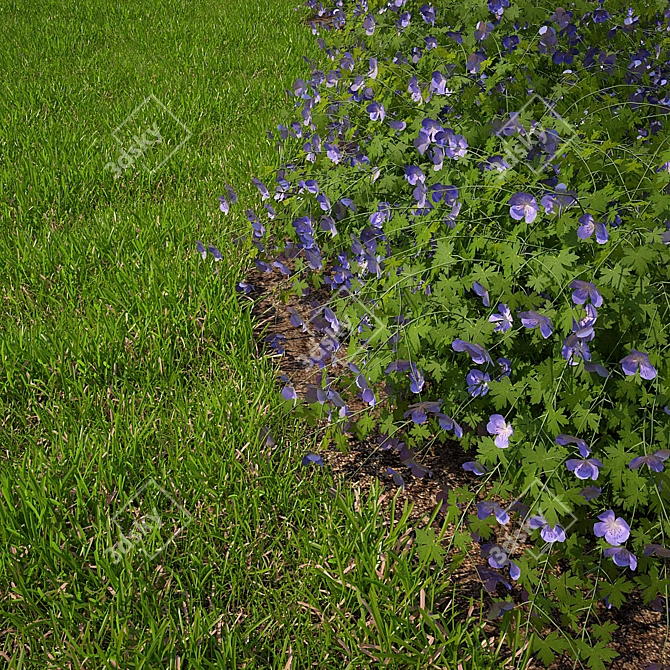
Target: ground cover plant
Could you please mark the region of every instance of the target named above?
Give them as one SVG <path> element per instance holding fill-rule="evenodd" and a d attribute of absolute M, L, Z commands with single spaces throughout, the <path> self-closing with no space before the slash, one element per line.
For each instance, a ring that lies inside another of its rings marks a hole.
<path fill-rule="evenodd" d="M 271 361 L 258 357 L 250 317 L 234 291 L 249 260 L 232 239 L 248 222 L 235 210 L 225 219 L 216 197 L 227 179 L 248 198 L 247 172 L 276 165 L 276 154 L 264 134 L 288 100 L 285 89 L 306 69 L 302 56 L 319 56 L 305 18 L 311 11 L 284 0 L 273 2 L 197 0 L 14 2 L 0 4 L 4 37 L 0 50 L 0 447 L 0 667 L 12 670 L 93 669 L 429 667 L 427 662 L 471 669 L 502 667 L 501 655 L 483 648 L 485 621 L 455 619 L 450 582 L 416 549 L 406 511 L 398 508 L 391 520 L 379 515 L 380 493 L 361 499 L 333 482 L 324 470 L 299 465 L 305 452 L 315 448 L 292 422 L 283 419 Z M 113 134 L 149 95 L 154 117 L 121 147 Z M 195 238 L 219 241 L 218 261 L 203 261 L 191 244 Z M 158 169 L 154 156 L 166 156 L 187 137 L 187 141 Z"/>
<path fill-rule="evenodd" d="M 427 477 L 420 452 L 435 441 L 458 440 L 478 457 L 464 466 L 473 476 L 473 487 L 443 492 L 441 501 L 448 521 L 456 524 L 451 547 L 467 552 L 474 542 L 485 587 L 499 597 L 491 613 L 508 621 L 523 608 L 526 631 L 535 631 L 533 649 L 545 664 L 563 653 L 585 667 L 603 668 L 614 656 L 607 646 L 614 626 L 597 618 L 599 603 L 619 609 L 633 589 L 668 618 L 669 482 L 664 465 L 670 455 L 668 332 L 670 321 L 670 148 L 667 116 L 670 111 L 670 8 L 666 2 L 576 2 L 561 5 L 497 0 L 458 3 L 372 0 L 325 5 L 310 1 L 319 45 L 330 61 L 294 83 L 296 111 L 276 129 L 284 161 L 279 171 L 253 175 L 263 207 L 247 209 L 260 272 L 287 277 L 287 292 L 306 297 L 330 293 L 326 300 L 314 299 L 310 315 L 291 313 L 293 327 L 313 333 L 320 341 L 308 357 L 316 379 L 304 389 L 286 378 L 282 392 L 287 408 L 322 431 L 323 440 L 345 447 L 349 436 L 379 438 L 380 448 L 397 450 L 407 470 L 389 472 L 399 487 L 407 476 Z M 267 342 L 281 354 L 284 335 L 269 333 Z M 223 212 L 235 207 L 228 192 L 220 197 Z M 237 290 L 253 296 L 254 286 L 243 280 Z M 305 462 L 320 463 L 317 452 Z"/>

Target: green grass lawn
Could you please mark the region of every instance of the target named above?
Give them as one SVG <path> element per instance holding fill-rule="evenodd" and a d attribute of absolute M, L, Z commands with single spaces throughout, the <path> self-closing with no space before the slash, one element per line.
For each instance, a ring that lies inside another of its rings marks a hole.
<path fill-rule="evenodd" d="M 249 317 L 233 290 L 247 262 L 230 238 L 248 224 L 239 211 L 223 218 L 217 200 L 226 181 L 238 188 L 242 200 L 251 193 L 250 174 L 264 176 L 278 161 L 265 133 L 291 104 L 284 90 L 307 70 L 301 55 L 317 56 L 314 39 L 295 0 L 58 0 L 11 0 L 0 5 L 3 34 L 0 52 L 0 489 L 0 668 L 98 669 L 447 667 L 496 668 L 499 664 L 481 650 L 480 622 L 451 623 L 449 579 L 404 548 L 409 526 L 400 509 L 390 523 L 379 513 L 376 494 L 356 504 L 344 487 L 336 498 L 327 492 L 333 483 L 326 472 L 299 467 L 307 445 L 296 427 L 282 422 L 271 362 L 257 356 Z M 144 129 L 158 122 L 163 138 L 117 178 L 108 166 L 130 142 L 133 123 Z M 204 260 L 194 251 L 195 239 L 218 245 L 223 261 Z M 270 426 L 277 445 L 267 446 L 261 430 Z M 112 548 L 142 517 L 133 537 Z"/>

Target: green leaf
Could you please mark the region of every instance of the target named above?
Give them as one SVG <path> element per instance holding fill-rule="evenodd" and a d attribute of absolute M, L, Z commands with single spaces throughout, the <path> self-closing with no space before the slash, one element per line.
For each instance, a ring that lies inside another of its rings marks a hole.
<path fill-rule="evenodd" d="M 624 578 L 619 578 L 616 582 L 612 583 L 602 582 L 600 585 L 600 594 L 603 598 L 607 597 L 612 605 L 617 608 L 621 607 L 627 599 L 626 594 L 630 593 L 634 588 L 634 584 Z"/>
<path fill-rule="evenodd" d="M 562 653 L 569 649 L 570 645 L 568 641 L 555 630 L 543 639 L 538 635 L 535 636 L 533 643 L 533 650 L 537 652 L 538 656 L 543 663 L 548 666 L 555 661 L 555 653 Z"/>
<path fill-rule="evenodd" d="M 424 530 L 420 529 L 416 529 L 417 551 L 422 562 L 426 562 L 435 561 L 440 567 L 444 562 L 444 549 L 437 540 L 434 530 L 428 528 Z"/>

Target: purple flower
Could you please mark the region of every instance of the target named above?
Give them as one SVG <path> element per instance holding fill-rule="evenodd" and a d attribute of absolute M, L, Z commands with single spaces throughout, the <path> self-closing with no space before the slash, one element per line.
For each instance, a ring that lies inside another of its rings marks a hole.
<path fill-rule="evenodd" d="M 313 463 L 323 467 L 324 465 L 323 459 L 320 455 L 313 453 L 308 453 L 302 460 L 302 465 L 307 466 Z"/>
<path fill-rule="evenodd" d="M 644 552 L 644 556 L 657 556 L 665 558 L 670 558 L 670 550 L 659 544 L 655 544 L 651 544 L 645 545 Z"/>
<path fill-rule="evenodd" d="M 257 187 L 260 193 L 263 201 L 270 198 L 270 194 L 265 184 L 257 178 L 253 177 L 252 180 L 253 184 Z"/>
<path fill-rule="evenodd" d="M 427 150 L 430 146 L 430 137 L 428 133 L 424 130 L 420 130 L 417 137 L 414 141 L 414 145 L 417 149 L 422 156 Z"/>
<path fill-rule="evenodd" d="M 280 270 L 280 272 L 286 276 L 290 276 L 291 273 L 290 270 L 285 264 L 278 260 L 275 260 L 272 265 Z"/>
<path fill-rule="evenodd" d="M 470 74 L 476 74 L 479 72 L 481 65 L 486 59 L 485 53 L 479 50 L 470 55 L 466 63 L 466 71 Z M 462 43 L 462 36 L 458 33 L 447 33 L 448 36 L 456 40 L 459 44 Z"/>
<path fill-rule="evenodd" d="M 458 202 L 454 203 L 452 207 L 451 212 L 444 217 L 444 221 L 452 230 L 456 224 L 455 219 L 458 215 L 460 211 L 462 204 L 459 200 Z"/>
<path fill-rule="evenodd" d="M 499 313 L 491 315 L 489 318 L 489 322 L 498 324 L 494 327 L 494 332 L 500 332 L 504 333 L 512 328 L 512 316 L 507 304 L 498 304 L 497 308 Z"/>
<path fill-rule="evenodd" d="M 522 126 L 519 121 L 518 112 L 511 112 L 509 120 L 502 122 L 495 120 L 493 121 L 495 136 L 504 136 L 508 137 L 517 133 L 523 134 L 524 131 Z"/>
<path fill-rule="evenodd" d="M 474 33 L 475 40 L 479 42 L 486 40 L 491 32 L 494 30 L 494 25 L 490 22 L 479 21 L 476 26 Z"/>
<path fill-rule="evenodd" d="M 552 213 L 553 211 L 556 200 L 555 196 L 552 194 L 547 194 L 542 197 L 540 202 L 543 208 L 544 207 L 546 213 Z"/>
<path fill-rule="evenodd" d="M 440 183 L 436 183 L 430 186 L 431 198 L 436 204 L 444 200 L 446 205 L 451 205 L 458 199 L 458 188 L 452 185 L 444 185 Z"/>
<path fill-rule="evenodd" d="M 476 369 L 472 369 L 466 376 L 466 381 L 468 385 L 468 392 L 473 397 L 483 396 L 487 394 L 489 390 L 488 384 L 491 380 L 488 373 L 483 373 Z"/>
<path fill-rule="evenodd" d="M 593 11 L 593 19 L 594 23 L 602 23 L 606 21 L 610 18 L 609 13 L 603 8 L 601 7 Z"/>
<path fill-rule="evenodd" d="M 228 200 L 223 196 L 219 196 L 220 204 L 220 208 L 223 213 L 227 215 L 229 212 L 229 208 L 230 208 Z"/>
<path fill-rule="evenodd" d="M 393 482 L 404 491 L 405 489 L 404 481 L 401 475 L 397 471 L 390 467 L 387 467 L 387 473 L 392 476 Z"/>
<path fill-rule="evenodd" d="M 196 241 L 196 246 L 197 250 L 200 254 L 203 260 L 206 259 L 207 253 L 207 251 L 201 241 Z"/>
<path fill-rule="evenodd" d="M 482 475 L 486 472 L 486 468 L 478 462 L 474 461 L 469 461 L 462 464 L 462 468 L 466 471 L 472 472 L 477 475 Z"/>
<path fill-rule="evenodd" d="M 304 187 L 307 191 L 315 195 L 319 194 L 320 190 L 317 181 L 312 179 L 306 180 L 300 180 L 299 185 L 301 192 Z"/>
<path fill-rule="evenodd" d="M 363 21 L 363 25 L 367 36 L 373 36 L 375 29 L 375 23 L 374 19 L 372 15 L 367 14 Z"/>
<path fill-rule="evenodd" d="M 456 437 L 460 439 L 463 435 L 463 431 L 461 426 L 457 423 L 450 417 L 444 414 L 438 414 L 437 417 L 441 428 L 446 431 L 450 431 L 453 430 Z"/>
<path fill-rule="evenodd" d="M 606 378 L 611 374 L 602 365 L 598 364 L 588 363 L 584 363 L 584 369 L 589 372 L 596 372 L 600 376 Z"/>
<path fill-rule="evenodd" d="M 596 236 L 596 240 L 598 244 L 604 244 L 609 240 L 609 235 L 606 224 L 594 221 L 593 216 L 587 213 L 580 217 L 578 220 L 581 225 L 579 227 L 577 232 L 579 239 L 587 239 L 591 237 L 595 230 Z"/>
<path fill-rule="evenodd" d="M 410 383 L 410 390 L 416 394 L 421 393 L 424 385 L 424 378 L 421 372 L 414 363 L 410 363 L 409 373 Z"/>
<path fill-rule="evenodd" d="M 488 593 L 494 594 L 498 583 L 502 583 L 507 589 L 511 589 L 511 584 L 505 580 L 503 576 L 497 573 L 485 566 L 477 565 L 476 568 L 479 575 L 483 582 L 484 586 Z"/>
<path fill-rule="evenodd" d="M 670 450 L 662 449 L 657 451 L 651 455 L 647 455 L 635 458 L 629 463 L 629 467 L 631 470 L 635 470 L 646 464 L 653 472 L 661 472 L 664 468 L 663 462 L 670 457 Z"/>
<path fill-rule="evenodd" d="M 435 24 L 435 8 L 431 5 L 423 5 L 420 9 L 421 16 L 426 23 L 432 26 Z"/>
<path fill-rule="evenodd" d="M 459 134 L 454 133 L 451 129 L 445 129 L 444 134 L 444 138 L 448 144 L 448 147 L 445 147 L 444 153 L 450 158 L 456 159 L 459 157 L 464 157 L 467 152 L 468 144 L 464 136 Z M 436 136 L 435 140 L 439 145 L 442 141 Z"/>
<path fill-rule="evenodd" d="M 316 196 L 316 200 L 319 204 L 319 207 L 325 212 L 330 212 L 330 201 L 325 193 L 320 193 Z"/>
<path fill-rule="evenodd" d="M 501 569 L 508 565 L 510 566 L 510 576 L 515 580 L 519 578 L 521 573 L 519 568 L 514 562 L 510 560 L 506 551 L 500 546 L 489 543 L 481 544 L 481 553 L 483 557 L 487 557 L 490 567 L 497 569 Z"/>
<path fill-rule="evenodd" d="M 509 438 L 513 435 L 514 431 L 512 427 L 507 425 L 503 416 L 499 414 L 492 414 L 486 428 L 490 435 L 496 435 L 495 444 L 498 448 L 505 448 L 509 447 Z"/>
<path fill-rule="evenodd" d="M 478 296 L 482 297 L 482 301 L 485 307 L 490 306 L 490 301 L 488 291 L 478 282 L 474 282 L 473 286 L 473 290 Z"/>
<path fill-rule="evenodd" d="M 363 375 L 359 374 L 356 379 L 355 382 L 358 387 L 361 391 L 360 397 L 367 403 L 372 407 L 374 407 L 376 403 L 376 399 L 373 391 L 369 387 L 367 381 Z"/>
<path fill-rule="evenodd" d="M 598 498 L 602 491 L 602 488 L 597 487 L 593 486 L 589 486 L 582 489 L 579 493 L 581 495 L 588 501 Z"/>
<path fill-rule="evenodd" d="M 365 78 L 361 75 L 355 75 L 349 88 L 349 92 L 353 94 L 357 92 L 363 87 L 365 82 Z M 356 98 L 358 102 L 360 98 Z"/>
<path fill-rule="evenodd" d="M 602 463 L 599 459 L 593 458 L 588 459 L 569 459 L 566 463 L 566 467 L 576 475 L 578 479 L 583 480 L 590 479 L 597 480 L 600 468 L 604 467 Z"/>
<path fill-rule="evenodd" d="M 409 368 L 410 362 L 406 360 L 397 360 L 399 361 L 394 361 L 388 364 L 385 369 L 384 374 L 387 375 L 393 372 L 406 372 Z"/>
<path fill-rule="evenodd" d="M 378 204 L 377 212 L 372 213 L 369 218 L 370 224 L 376 228 L 381 229 L 385 221 L 390 220 L 391 216 L 390 208 L 387 203 L 382 202 Z"/>
<path fill-rule="evenodd" d="M 404 418 L 410 417 L 413 423 L 419 425 L 423 423 L 427 420 L 427 413 L 439 414 L 441 401 L 425 401 L 409 405 L 408 411 L 404 412 Z"/>
<path fill-rule="evenodd" d="M 635 375 L 639 367 L 641 377 L 647 380 L 651 380 L 655 378 L 657 374 L 656 370 L 651 364 L 648 357 L 648 354 L 633 349 L 630 354 L 620 361 L 623 370 L 626 375 Z"/>
<path fill-rule="evenodd" d="M 637 559 L 634 554 L 633 554 L 623 547 L 611 547 L 604 550 L 604 556 L 613 557 L 613 560 L 616 565 L 622 567 L 628 567 L 632 570 L 635 570 L 637 566 Z"/>
<path fill-rule="evenodd" d="M 524 218 L 526 223 L 532 223 L 535 219 L 539 210 L 538 204 L 535 198 L 528 193 L 518 192 L 510 198 L 509 204 L 510 206 L 510 214 L 512 218 L 518 221 Z"/>
<path fill-rule="evenodd" d="M 403 131 L 406 127 L 406 122 L 402 121 L 389 120 L 388 123 L 391 129 L 398 131 Z"/>
<path fill-rule="evenodd" d="M 324 142 L 324 147 L 326 150 L 326 155 L 333 163 L 337 164 L 341 161 L 342 153 L 340 149 L 334 144 L 328 142 Z"/>
<path fill-rule="evenodd" d="M 424 183 L 419 183 L 413 191 L 413 196 L 416 201 L 418 207 L 425 207 L 430 205 L 427 202 L 428 190 Z"/>
<path fill-rule="evenodd" d="M 590 303 L 585 305 L 585 309 L 588 315 L 577 323 L 573 316 L 573 331 L 577 338 L 586 340 L 587 341 L 591 341 L 595 336 L 594 326 L 597 319 L 597 312 L 595 307 Z"/>
<path fill-rule="evenodd" d="M 515 35 L 503 37 L 502 43 L 504 49 L 511 53 L 512 52 L 517 49 L 520 42 L 520 38 Z"/>
<path fill-rule="evenodd" d="M 499 18 L 504 12 L 504 8 L 511 6 L 509 0 L 488 0 L 488 6 L 489 10 Z"/>
<path fill-rule="evenodd" d="M 455 351 L 460 352 L 466 351 L 471 357 L 474 363 L 479 364 L 486 362 L 493 363 L 490 355 L 486 349 L 480 345 L 459 339 L 457 339 L 452 342 L 452 347 Z"/>
<path fill-rule="evenodd" d="M 508 513 L 497 503 L 489 501 L 482 501 L 477 504 L 478 513 L 477 515 L 479 520 L 482 520 L 494 514 L 499 524 L 504 525 L 510 521 Z"/>
<path fill-rule="evenodd" d="M 541 533 L 540 533 L 543 540 L 548 543 L 561 542 L 565 542 L 566 538 L 565 532 L 563 528 L 558 524 L 552 528 L 547 522 L 542 528 Z"/>
<path fill-rule="evenodd" d="M 602 306 L 602 297 L 596 286 L 592 283 L 580 280 L 575 280 L 570 284 L 570 288 L 574 289 L 572 295 L 572 299 L 575 304 L 584 304 L 588 298 L 596 308 Z"/>
<path fill-rule="evenodd" d="M 410 470 L 413 476 L 417 478 L 421 479 L 427 476 L 432 477 L 432 470 L 429 469 L 423 466 L 412 459 L 406 459 L 402 461 Z"/>
<path fill-rule="evenodd" d="M 383 121 L 385 117 L 385 110 L 383 104 L 373 102 L 368 105 L 366 109 L 369 115 L 371 121 Z"/>
<path fill-rule="evenodd" d="M 271 266 L 267 263 L 257 258 L 254 261 L 257 268 L 260 272 L 267 273 L 272 273 L 273 271 Z"/>
<path fill-rule="evenodd" d="M 558 524 L 552 528 L 552 527 L 542 515 L 532 516 L 528 521 L 528 525 L 534 529 L 541 528 L 541 532 L 540 534 L 543 540 L 548 543 L 565 542 L 566 538 L 564 530 L 560 524 Z"/>
<path fill-rule="evenodd" d="M 241 281 L 236 284 L 236 291 L 241 293 L 248 294 L 254 291 L 254 286 L 248 283 L 244 282 Z"/>
<path fill-rule="evenodd" d="M 502 369 L 501 377 L 504 376 L 510 376 L 511 370 L 511 362 L 508 358 L 500 357 L 496 361 Z"/>
<path fill-rule="evenodd" d="M 301 317 L 297 311 L 292 307 L 288 307 L 287 310 L 290 315 L 289 320 L 291 324 L 295 327 L 301 327 L 303 332 L 308 331 Z"/>
<path fill-rule="evenodd" d="M 344 69 L 351 71 L 353 71 L 354 67 L 354 61 L 353 57 L 351 53 L 347 51 L 343 56 L 340 61 L 340 66 Z"/>
<path fill-rule="evenodd" d="M 409 25 L 411 20 L 411 16 L 410 12 L 406 11 L 400 14 L 399 18 L 396 22 L 396 26 L 397 26 L 399 30 L 403 30 L 405 28 Z"/>
<path fill-rule="evenodd" d="M 558 445 L 565 446 L 568 444 L 576 444 L 579 450 L 580 454 L 583 458 L 587 458 L 590 454 L 587 444 L 582 438 L 578 438 L 573 436 L 563 434 L 559 434 L 555 440 Z"/>
<path fill-rule="evenodd" d="M 406 447 L 406 443 L 402 442 L 399 438 L 395 437 L 389 437 L 387 434 L 383 433 L 380 438 L 380 448 L 382 451 L 386 451 L 390 449 L 394 449 L 399 450 L 404 447 Z"/>
<path fill-rule="evenodd" d="M 597 537 L 604 537 L 607 542 L 612 545 L 620 545 L 626 542 L 630 535 L 630 528 L 626 522 L 620 517 L 615 517 L 615 513 L 611 510 L 609 510 L 598 516 L 600 523 L 594 524 L 594 532 Z"/>
<path fill-rule="evenodd" d="M 444 151 L 441 147 L 437 146 L 430 149 L 428 153 L 428 156 L 433 164 L 434 171 L 438 171 L 442 169 L 444 160 Z"/>
<path fill-rule="evenodd" d="M 297 401 L 297 394 L 295 390 L 292 386 L 287 386 L 282 390 L 281 394 L 284 400 L 290 400 Z"/>
<path fill-rule="evenodd" d="M 553 329 L 552 323 L 549 317 L 544 316 L 533 310 L 525 312 L 519 312 L 518 315 L 524 327 L 531 329 L 535 329 L 539 324 L 542 337 L 546 339 L 551 336 Z"/>
<path fill-rule="evenodd" d="M 336 87 L 338 81 L 341 77 L 341 71 L 338 69 L 334 70 L 329 70 L 326 74 L 325 83 L 328 88 Z"/>
<path fill-rule="evenodd" d="M 225 187 L 226 192 L 229 202 L 233 205 L 237 204 L 238 198 L 238 197 L 236 193 L 228 183 Z"/>
<path fill-rule="evenodd" d="M 326 232 L 330 232 L 333 237 L 338 233 L 337 229 L 335 225 L 335 222 L 331 216 L 323 216 L 320 222 L 320 226 L 322 230 Z"/>
<path fill-rule="evenodd" d="M 449 92 L 446 87 L 447 79 L 442 73 L 438 71 L 434 71 L 432 75 L 430 87 L 430 91 L 434 92 L 437 95 L 445 95 Z"/>
<path fill-rule="evenodd" d="M 503 615 L 504 612 L 514 609 L 514 601 L 495 601 L 491 607 L 486 617 L 490 620 L 498 618 Z M 489 2 L 489 8 L 491 5 L 491 0 Z M 508 0 L 504 0 L 502 1 L 508 2 Z"/>
<path fill-rule="evenodd" d="M 427 419 L 427 415 L 424 408 L 420 402 L 415 406 L 410 406 L 410 409 L 404 413 L 404 417 L 406 418 L 410 417 L 413 423 L 419 425 L 423 424 Z"/>
<path fill-rule="evenodd" d="M 423 172 L 420 167 L 414 166 L 407 166 L 405 169 L 405 177 L 409 184 L 413 186 L 417 185 L 418 182 L 425 183 L 425 176 Z"/>
<path fill-rule="evenodd" d="M 555 28 L 548 26 L 543 26 L 538 30 L 540 37 L 538 49 L 541 53 L 553 52 L 557 44 L 558 45 Z"/>
<path fill-rule="evenodd" d="M 577 358 L 587 361 L 590 360 L 591 356 L 588 345 L 584 339 L 579 339 L 574 333 L 567 337 L 562 348 L 562 354 L 566 361 L 573 366 L 578 365 Z"/>
<path fill-rule="evenodd" d="M 215 246 L 209 244 L 208 249 L 209 251 L 217 262 L 221 260 L 222 260 L 223 257 L 221 253 Z"/>
<path fill-rule="evenodd" d="M 421 90 L 418 84 L 418 80 L 416 76 L 413 76 L 408 83 L 408 91 L 411 95 L 412 100 L 418 103 L 422 102 L 422 95 Z M 419 148 L 420 153 L 424 154 L 425 148 L 422 152 Z M 416 141 L 415 142 L 415 146 L 417 146 Z"/>

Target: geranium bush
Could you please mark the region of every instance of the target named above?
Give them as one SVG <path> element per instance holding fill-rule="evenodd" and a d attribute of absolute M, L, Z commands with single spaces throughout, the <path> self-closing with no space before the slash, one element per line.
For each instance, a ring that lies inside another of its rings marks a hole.
<path fill-rule="evenodd" d="M 309 356 L 316 380 L 302 393 L 288 380 L 282 393 L 289 407 L 314 424 L 327 418 L 326 439 L 344 447 L 348 435 L 379 436 L 381 449 L 397 449 L 408 473 L 392 472 L 398 486 L 406 476 L 431 476 L 421 462 L 421 452 L 436 441 L 458 440 L 478 458 L 465 464 L 474 486 L 441 495 L 447 520 L 456 522 L 453 545 L 466 552 L 474 540 L 482 557 L 480 575 L 492 595 L 516 581 L 526 602 L 536 650 L 546 663 L 563 651 L 595 668 L 614 655 L 605 648 L 613 626 L 590 626 L 598 601 L 619 608 L 634 588 L 667 612 L 670 484 L 665 466 L 670 453 L 669 363 L 670 295 L 670 85 L 670 9 L 667 2 L 574 2 L 564 8 L 521 0 L 471 0 L 460 2 L 364 1 L 327 7 L 310 3 L 325 64 L 310 63 L 312 75 L 294 83 L 296 111 L 277 131 L 283 164 L 278 174 L 253 177 L 265 209 L 249 210 L 258 271 L 286 275 L 296 296 L 328 288 L 331 298 L 314 303 L 311 315 L 289 314 L 295 328 L 319 334 L 320 344 Z M 225 213 L 236 198 L 231 190 L 220 202 Z M 494 613 L 508 612 L 513 604 L 502 602 Z M 254 294 L 252 285 L 243 282 L 238 290 Z M 281 349 L 281 336 L 269 340 Z"/>

